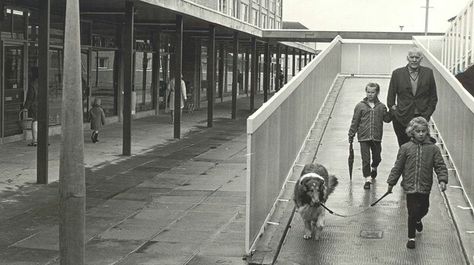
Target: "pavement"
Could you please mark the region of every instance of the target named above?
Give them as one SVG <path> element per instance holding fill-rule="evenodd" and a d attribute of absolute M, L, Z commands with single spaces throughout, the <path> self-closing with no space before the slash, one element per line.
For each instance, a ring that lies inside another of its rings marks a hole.
<path fill-rule="evenodd" d="M 207 109 L 196 110 L 192 113 L 183 112 L 182 139 L 173 139 L 173 127 L 169 122 L 169 114 L 132 120 L 132 157 L 121 156 L 121 145 L 122 123 L 107 124 L 99 136 L 100 142 L 93 144 L 90 139 L 88 127 L 84 129 L 85 147 L 84 153 L 86 169 L 86 264 L 161 264 L 165 265 L 186 264 L 244 264 L 245 197 L 246 177 L 246 119 L 249 114 L 249 98 L 244 96 L 238 99 L 237 120 L 230 120 L 231 101 L 216 103 L 214 111 L 214 127 L 207 128 Z M 58 219 L 58 173 L 60 136 L 50 137 L 49 160 L 49 185 L 35 185 L 36 148 L 27 146 L 27 141 L 22 141 L 0 145 L 0 184 L 0 264 L 59 264 Z M 256 98 L 256 107 L 262 105 L 262 98 L 260 94 Z"/>

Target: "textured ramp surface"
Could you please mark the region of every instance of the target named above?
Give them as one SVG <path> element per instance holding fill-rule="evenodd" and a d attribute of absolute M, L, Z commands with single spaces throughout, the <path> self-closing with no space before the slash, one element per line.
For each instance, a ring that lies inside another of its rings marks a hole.
<path fill-rule="evenodd" d="M 429 214 L 423 219 L 424 227 L 423 233 L 417 233 L 416 250 L 408 250 L 405 246 L 407 238 L 407 218 L 405 197 L 400 186 L 394 187 L 394 193 L 388 196 L 375 206 L 359 215 L 347 218 L 339 217 L 326 213 L 326 225 L 319 241 L 303 239 L 304 226 L 299 214 L 295 214 L 286 238 L 283 244 L 276 264 L 306 265 L 317 264 L 331 265 L 360 264 L 368 265 L 383 264 L 448 264 L 453 265 L 466 264 L 460 247 L 455 228 L 444 204 L 443 199 L 437 187 L 433 185 Z M 348 150 L 347 135 L 354 107 L 365 95 L 364 88 L 368 82 L 378 82 L 381 86 L 380 101 L 385 102 L 389 79 L 361 78 L 350 78 L 345 80 L 344 85 L 340 93 L 317 155 L 316 161 L 325 165 L 330 173 L 339 177 L 339 185 L 329 199 L 327 205 L 332 210 L 341 214 L 351 214 L 360 212 L 385 193 L 387 187 L 386 180 L 395 160 L 398 148 L 391 124 L 385 124 L 382 152 L 382 162 L 379 167 L 377 179 L 370 191 L 364 191 L 359 144 L 354 144 L 355 158 L 352 183 L 349 179 L 347 161 Z"/>

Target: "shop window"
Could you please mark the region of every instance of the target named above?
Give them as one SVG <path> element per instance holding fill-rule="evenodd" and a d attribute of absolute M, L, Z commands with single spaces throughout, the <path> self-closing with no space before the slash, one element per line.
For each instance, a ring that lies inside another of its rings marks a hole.
<path fill-rule="evenodd" d="M 100 98 L 102 106 L 106 115 L 107 116 L 111 116 L 116 115 L 116 90 L 114 84 L 114 64 L 116 52 L 114 51 L 99 51 L 93 51 L 92 61 L 91 78 L 91 93 L 91 97 L 90 101 L 93 102 L 95 98 Z"/>
<path fill-rule="evenodd" d="M 151 85 L 152 81 L 152 53 L 136 51 L 135 54 L 135 61 L 134 90 L 136 94 L 136 101 L 137 111 L 142 111 L 149 110 L 153 109 L 152 94 L 152 89 Z"/>
<path fill-rule="evenodd" d="M 26 30 L 25 25 L 25 13 L 23 11 L 11 9 L 4 9 L 2 13 L 2 17 L 0 23 L 0 28 L 1 36 L 4 38 L 20 39 L 24 39 Z"/>

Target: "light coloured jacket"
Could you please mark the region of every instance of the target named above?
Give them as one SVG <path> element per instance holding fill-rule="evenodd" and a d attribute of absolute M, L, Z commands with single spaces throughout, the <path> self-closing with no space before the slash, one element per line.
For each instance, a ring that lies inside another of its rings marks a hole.
<path fill-rule="evenodd" d="M 386 106 L 377 99 L 375 101 L 375 106 L 372 108 L 369 104 L 366 97 L 356 105 L 353 116 L 350 128 L 348 134 L 352 138 L 357 132 L 358 142 L 367 141 L 382 141 L 383 131 L 383 122 L 390 122 L 390 115 L 387 110 Z"/>
<path fill-rule="evenodd" d="M 387 183 L 392 186 L 396 185 L 401 175 L 403 176 L 401 185 L 406 193 L 422 193 L 429 194 L 433 183 L 433 168 L 436 173 L 439 182 L 443 182 L 448 183 L 448 177 L 447 168 L 445 164 L 440 151 L 438 147 L 434 144 L 435 140 L 429 137 L 425 141 L 421 143 L 412 138 L 409 142 L 402 145 L 399 150 L 395 164 L 388 178 Z"/>
<path fill-rule="evenodd" d="M 89 112 L 89 118 L 91 130 L 100 130 L 105 123 L 105 114 L 102 108 L 98 105 L 93 105 Z"/>

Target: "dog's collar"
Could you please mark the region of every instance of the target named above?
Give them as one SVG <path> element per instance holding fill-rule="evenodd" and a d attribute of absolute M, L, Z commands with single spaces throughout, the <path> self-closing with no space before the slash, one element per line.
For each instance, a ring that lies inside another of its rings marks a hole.
<path fill-rule="evenodd" d="M 308 173 L 301 176 L 299 183 L 301 186 L 302 184 L 302 182 L 307 178 L 317 178 L 323 181 L 323 182 L 325 181 L 323 177 L 315 173 Z"/>

